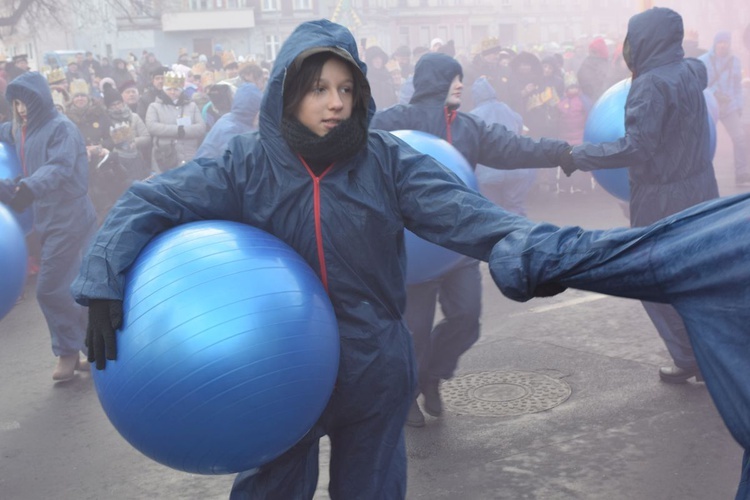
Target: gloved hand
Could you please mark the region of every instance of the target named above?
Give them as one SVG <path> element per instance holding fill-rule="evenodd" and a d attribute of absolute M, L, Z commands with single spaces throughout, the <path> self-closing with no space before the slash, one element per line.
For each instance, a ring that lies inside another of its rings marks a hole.
<path fill-rule="evenodd" d="M 556 295 L 565 291 L 568 288 L 556 283 L 544 283 L 539 285 L 538 285 L 534 291 L 534 297 L 550 297 Z"/>
<path fill-rule="evenodd" d="M 117 348 L 116 331 L 122 326 L 123 318 L 123 304 L 121 300 L 101 299 L 92 299 L 89 304 L 88 311 L 89 320 L 87 330 L 86 345 L 88 349 L 88 361 L 95 364 L 98 370 L 104 369 L 106 365 L 106 360 L 115 360 L 117 356 Z"/>
<path fill-rule="evenodd" d="M 183 125 L 179 125 L 178 127 L 177 136 L 178 139 L 183 139 L 185 136 L 185 130 Z"/>
<path fill-rule="evenodd" d="M 569 148 L 561 154 L 558 159 L 559 166 L 563 171 L 567 177 L 570 177 L 573 172 L 577 170 L 572 154 L 572 148 Z"/>
<path fill-rule="evenodd" d="M 25 183 L 19 183 L 16 191 L 9 203 L 9 207 L 16 212 L 20 213 L 27 209 L 34 201 L 34 196 L 32 192 Z"/>

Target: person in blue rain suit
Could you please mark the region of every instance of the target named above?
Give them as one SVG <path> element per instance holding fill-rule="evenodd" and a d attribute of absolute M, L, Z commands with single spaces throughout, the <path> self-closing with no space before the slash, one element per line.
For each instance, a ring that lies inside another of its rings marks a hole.
<path fill-rule="evenodd" d="M 716 34 L 712 48 L 698 58 L 707 66 L 708 90 L 715 96 L 719 109 L 719 119 L 724 126 L 733 144 L 735 175 L 735 183 L 739 186 L 745 186 L 750 185 L 750 168 L 747 157 L 748 147 L 744 136 L 741 117 L 743 112 L 742 68 L 740 60 L 731 50 L 731 32 L 723 31 Z"/>
<path fill-rule="evenodd" d="M 530 222 L 504 211 L 467 187 L 449 170 L 384 131 L 367 130 L 375 108 L 353 35 L 345 27 L 323 20 L 300 24 L 280 49 L 263 97 L 258 131 L 234 137 L 221 158 L 196 160 L 130 187 L 110 212 L 88 252 L 73 288 L 77 301 L 89 306 L 88 357 L 100 369 L 117 356 L 116 330 L 122 323 L 123 276 L 142 248 L 156 235 L 174 226 L 198 220 L 231 220 L 244 222 L 275 235 L 295 249 L 318 274 L 333 304 L 339 327 L 341 353 L 336 387 L 326 408 L 309 433 L 295 446 L 263 467 L 237 475 L 230 498 L 312 498 L 317 484 L 319 439 L 327 433 L 331 442 L 329 493 L 332 499 L 401 499 L 406 493 L 405 419 L 417 388 L 412 340 L 404 320 L 406 266 L 404 228 L 432 242 L 477 259 L 488 259 L 493 245 L 504 236 Z M 498 130 L 496 139 L 509 150 L 537 151 L 537 147 Z M 555 163 L 539 150 L 537 161 Z"/>
<path fill-rule="evenodd" d="M 556 167 L 560 157 L 568 156 L 570 148 L 566 142 L 550 139 L 542 139 L 538 142 L 515 134 L 500 124 L 484 122 L 476 116 L 458 111 L 463 93 L 463 72 L 460 63 L 450 56 L 440 53 L 428 53 L 421 57 L 415 66 L 414 81 L 415 92 L 408 105 L 397 105 L 376 114 L 372 122 L 372 128 L 391 131 L 400 130 L 417 130 L 437 136 L 452 144 L 466 159 L 473 169 L 479 164 L 495 168 Z M 413 335 L 419 373 L 419 388 L 423 398 L 423 408 L 429 414 L 439 418 L 443 409 L 440 388 L 441 381 L 452 378 L 460 357 L 479 339 L 481 307 L 481 276 L 478 260 L 465 258 L 440 278 L 422 283 L 410 284 L 407 290 L 406 321 Z M 425 426 L 425 419 L 415 398 L 406 422 L 413 427 Z M 434 326 L 435 309 L 438 301 L 444 318 Z"/>
<path fill-rule="evenodd" d="M 26 72 L 8 85 L 6 96 L 13 109 L 13 121 L 0 124 L 0 141 L 14 145 L 24 174 L 17 182 L 4 180 L 0 198 L 18 213 L 33 206 L 35 230 L 41 239 L 40 267 L 36 285 L 36 296 L 50 331 L 52 350 L 59 360 L 52 376 L 55 381 L 65 381 L 73 377 L 76 370 L 88 370 L 88 364 L 78 358 L 83 349 L 86 329 L 86 311 L 74 301 L 69 287 L 78 272 L 83 248 L 94 228 L 96 219 L 94 208 L 87 194 L 88 184 L 88 164 L 85 143 L 77 127 L 56 109 L 46 80 L 39 72 Z"/>
<path fill-rule="evenodd" d="M 706 66 L 696 59 L 683 58 L 683 25 L 681 16 L 668 8 L 653 8 L 630 18 L 623 50 L 624 58 L 633 75 L 632 86 L 627 98 L 625 113 L 625 136 L 617 141 L 599 144 L 585 144 L 573 147 L 571 156 L 562 163 L 563 170 L 569 175 L 576 169 L 587 171 L 628 166 L 631 192 L 630 207 L 631 227 L 645 226 L 674 213 L 718 196 L 718 189 L 712 162 L 707 112 L 703 91 L 707 84 Z M 684 383 L 693 376 L 700 380 L 700 373 L 684 323 L 675 309 L 669 305 L 644 301 L 643 305 L 674 361 L 674 365 L 659 369 L 660 380 L 670 383 Z"/>
<path fill-rule="evenodd" d="M 239 87 L 235 93 L 231 111 L 220 118 L 207 134 L 195 155 L 195 158 L 214 158 L 222 155 L 230 139 L 236 135 L 242 134 L 256 129 L 256 120 L 260 107 L 262 93 L 254 83 L 245 83 Z"/>

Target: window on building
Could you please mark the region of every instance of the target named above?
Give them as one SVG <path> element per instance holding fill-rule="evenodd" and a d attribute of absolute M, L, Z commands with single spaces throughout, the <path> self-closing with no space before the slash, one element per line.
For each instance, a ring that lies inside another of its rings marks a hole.
<path fill-rule="evenodd" d="M 425 47 L 429 47 L 431 39 L 430 36 L 430 26 L 421 26 L 419 32 L 419 44 Z"/>
<path fill-rule="evenodd" d="M 262 10 L 265 11 L 276 11 L 280 10 L 279 1 L 280 0 L 262 0 Z"/>
<path fill-rule="evenodd" d="M 399 46 L 403 45 L 411 47 L 411 43 L 410 30 L 408 26 L 400 26 L 399 28 L 398 37 L 399 35 L 398 42 Z"/>
<path fill-rule="evenodd" d="M 293 5 L 295 10 L 312 10 L 312 0 L 294 0 L 294 4 Z"/>
<path fill-rule="evenodd" d="M 463 25 L 454 26 L 454 40 L 457 50 L 466 47 L 465 28 Z"/>
<path fill-rule="evenodd" d="M 265 59 L 271 61 L 275 60 L 281 45 L 280 41 L 280 37 L 277 35 L 267 35 L 265 38 Z"/>

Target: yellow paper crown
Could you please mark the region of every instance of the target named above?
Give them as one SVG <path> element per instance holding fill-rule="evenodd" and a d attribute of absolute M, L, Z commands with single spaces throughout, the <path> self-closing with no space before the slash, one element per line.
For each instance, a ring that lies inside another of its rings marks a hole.
<path fill-rule="evenodd" d="M 183 89 L 185 82 L 185 76 L 173 71 L 169 71 L 164 74 L 164 82 L 163 86 L 166 88 L 178 88 Z"/>
<path fill-rule="evenodd" d="M 59 68 L 54 68 L 45 73 L 48 84 L 53 84 L 62 82 L 66 80 L 66 76 L 64 71 Z"/>
<path fill-rule="evenodd" d="M 487 50 L 498 48 L 500 47 L 500 43 L 498 37 L 489 37 L 481 40 L 481 51 L 483 52 Z"/>
<path fill-rule="evenodd" d="M 89 86 L 85 80 L 81 79 L 74 79 L 70 84 L 70 93 L 72 96 L 81 95 L 89 95 L 90 93 Z"/>

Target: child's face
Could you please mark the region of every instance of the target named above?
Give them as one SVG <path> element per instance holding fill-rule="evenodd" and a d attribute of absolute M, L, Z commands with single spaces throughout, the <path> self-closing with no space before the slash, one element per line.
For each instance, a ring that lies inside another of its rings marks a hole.
<path fill-rule="evenodd" d="M 352 73 L 347 64 L 336 58 L 330 58 L 323 65 L 319 80 L 315 83 L 302 100 L 297 113 L 297 119 L 309 129 L 320 137 L 324 136 L 343 121 L 351 116 L 354 104 L 353 95 L 354 79 Z"/>

